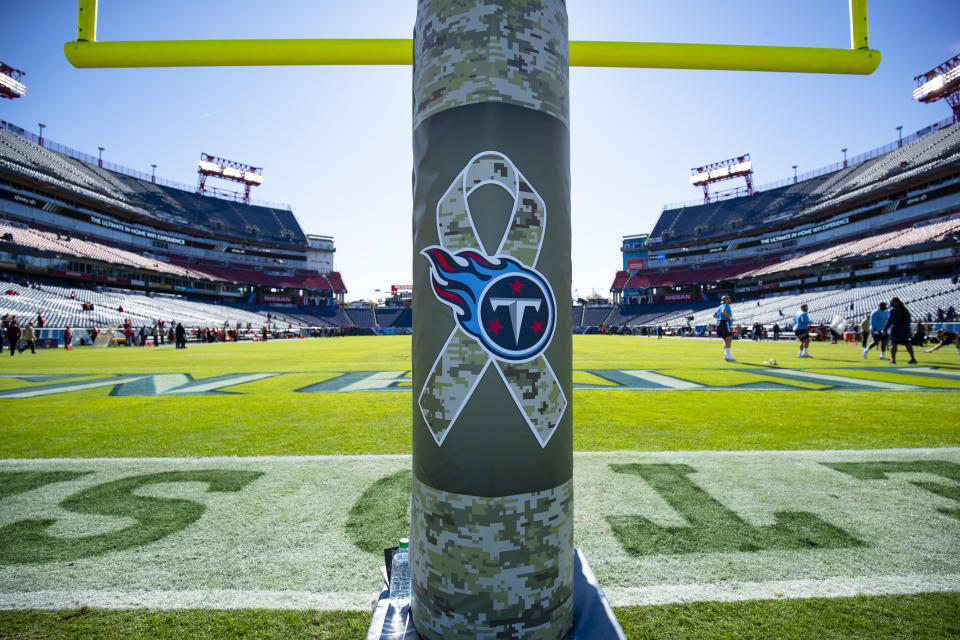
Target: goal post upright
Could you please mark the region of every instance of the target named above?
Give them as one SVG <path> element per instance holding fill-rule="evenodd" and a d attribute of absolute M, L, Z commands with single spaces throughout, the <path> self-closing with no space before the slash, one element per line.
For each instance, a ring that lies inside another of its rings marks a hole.
<path fill-rule="evenodd" d="M 78 19 L 77 42 L 96 42 L 97 4 L 97 0 L 79 0 L 78 5 Z"/>
<path fill-rule="evenodd" d="M 851 45 L 851 50 L 869 50 L 868 20 L 867 11 L 867 0 L 850 0 Z"/>

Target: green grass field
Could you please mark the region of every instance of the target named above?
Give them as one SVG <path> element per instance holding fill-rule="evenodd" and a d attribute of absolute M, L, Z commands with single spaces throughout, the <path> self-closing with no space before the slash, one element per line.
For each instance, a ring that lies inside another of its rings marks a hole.
<path fill-rule="evenodd" d="M 378 477 L 401 496 L 409 480 L 399 472 L 411 447 L 410 337 L 372 337 L 192 346 L 182 352 L 169 348 L 63 349 L 0 358 L 0 457 L 10 462 L 10 474 L 57 472 L 102 473 L 111 481 L 126 474 L 121 460 L 107 471 L 82 459 L 214 458 L 224 467 L 226 458 L 273 456 L 358 456 L 356 474 L 345 468 L 336 499 L 347 525 L 331 531 L 375 567 L 375 549 L 404 523 L 364 538 L 375 522 L 355 498 Z M 574 337 L 574 446 L 589 483 L 577 497 L 578 512 L 601 500 L 604 482 L 622 482 L 642 495 L 645 469 L 661 456 L 695 466 L 700 474 L 725 467 L 707 452 L 805 452 L 828 452 L 788 477 L 802 487 L 804 474 L 822 472 L 825 495 L 840 476 L 822 465 L 877 465 L 895 457 L 911 499 L 931 513 L 918 521 L 936 530 L 925 544 L 942 557 L 960 556 L 960 517 L 951 515 L 960 495 L 956 446 L 960 448 L 960 357 L 951 349 L 919 355 L 916 367 L 863 359 L 857 345 L 813 343 L 811 360 L 798 360 L 794 343 L 734 342 L 735 364 L 722 361 L 719 341 L 603 336 Z M 946 638 L 960 635 L 960 597 L 953 590 L 951 563 L 928 567 L 920 554 L 883 570 L 889 575 L 939 575 L 938 588 L 888 595 L 881 589 L 854 597 L 811 597 L 658 603 L 615 608 L 628 638 Z M 204 638 L 355 638 L 365 633 L 370 612 L 335 607 L 225 607 L 168 609 L 29 606 L 29 598 L 56 568 L 61 590 L 120 589 L 123 577 L 101 578 L 90 558 L 50 565 L 25 564 L 7 552 L 0 564 L 0 592 L 27 594 L 27 606 L 8 606 L 0 614 L 0 637 L 29 638 L 191 637 Z M 685 584 L 702 575 L 723 585 L 724 563 L 761 566 L 757 580 L 841 579 L 846 565 L 854 576 L 879 571 L 882 545 L 865 540 L 877 553 L 852 551 L 858 544 L 836 540 L 830 555 L 810 559 L 758 525 L 737 524 L 768 536 L 759 561 L 714 551 L 704 566 L 694 556 L 674 557 L 625 542 L 617 527 L 632 517 L 613 506 L 577 531 L 605 590 L 626 602 L 648 587 L 618 572 L 617 563 L 661 575 L 661 583 Z M 72 500 L 66 492 L 12 488 L 10 475 L 0 503 L 0 523 L 8 533 L 24 512 L 40 514 Z M 203 518 L 160 541 L 157 556 L 178 554 L 174 545 L 201 538 Z M 310 585 L 308 569 L 278 562 L 271 589 L 290 581 Z M 851 518 L 850 531 L 868 531 L 867 519 L 896 540 L 896 529 L 875 515 Z M 660 494 L 674 509 L 692 489 L 675 481 L 676 494 Z M 779 464 L 767 463 L 744 481 L 763 493 L 763 473 Z M 256 587 L 246 576 L 221 576 L 219 584 Z M 55 535 L 70 536 L 69 527 L 108 526 L 77 518 Z M 275 557 L 285 557 L 281 541 L 263 543 Z M 279 479 L 270 501 L 290 494 Z M 843 450 L 863 450 L 865 457 L 837 457 Z M 185 490 L 185 499 L 206 500 L 201 491 Z M 138 472 L 155 471 L 150 461 L 137 461 Z M 878 504 L 892 496 L 869 487 Z M 377 475 L 378 457 L 383 456 L 390 468 Z M 718 489 L 724 505 L 738 500 Z M 299 525 L 272 523 L 276 532 Z M 615 464 L 605 465 L 601 452 L 609 452 Z M 358 473 L 369 480 L 349 484 Z"/>

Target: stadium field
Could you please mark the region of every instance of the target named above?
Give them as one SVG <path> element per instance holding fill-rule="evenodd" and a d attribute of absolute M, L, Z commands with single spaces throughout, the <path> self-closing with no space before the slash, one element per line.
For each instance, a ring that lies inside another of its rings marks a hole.
<path fill-rule="evenodd" d="M 0 637 L 354 638 L 363 636 L 378 589 L 380 553 L 407 529 L 409 513 L 411 403 L 409 337 L 371 337 L 189 346 L 41 351 L 0 360 Z M 574 339 L 575 544 L 583 550 L 630 638 L 946 638 L 960 635 L 960 359 L 952 348 L 919 355 L 919 366 L 864 359 L 858 345 L 813 343 L 811 359 L 798 360 L 794 343 L 734 342 L 735 363 L 723 362 L 719 340 L 577 335 Z"/>

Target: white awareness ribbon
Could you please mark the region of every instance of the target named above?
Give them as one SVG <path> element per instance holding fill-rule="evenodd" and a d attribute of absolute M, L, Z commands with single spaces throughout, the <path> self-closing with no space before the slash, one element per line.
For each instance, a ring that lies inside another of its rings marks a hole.
<path fill-rule="evenodd" d="M 546 208 L 543 200 L 508 157 L 496 151 L 485 151 L 474 156 L 452 182 L 436 206 L 440 244 L 450 252 L 473 249 L 494 257 L 509 256 L 533 270 L 540 255 L 546 223 Z M 496 358 L 474 338 L 455 326 L 434 363 L 418 399 L 422 415 L 436 442 L 441 446 L 488 368 L 492 365 L 498 373 L 540 446 L 546 447 L 567 408 L 567 399 L 551 366 L 543 354 L 524 362 L 512 362 Z M 468 200 L 476 189 L 490 183 L 506 190 L 514 198 L 511 214 L 495 254 L 487 254 L 476 231 Z"/>

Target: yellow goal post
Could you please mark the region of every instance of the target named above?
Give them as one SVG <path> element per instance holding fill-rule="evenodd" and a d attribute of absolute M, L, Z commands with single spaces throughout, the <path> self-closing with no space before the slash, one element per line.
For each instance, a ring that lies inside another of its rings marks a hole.
<path fill-rule="evenodd" d="M 306 65 L 412 65 L 412 41 L 408 39 L 248 39 L 226 40 L 112 41 L 96 41 L 97 0 L 79 0 L 78 29 L 77 41 L 64 43 L 64 52 L 70 63 L 79 68 L 225 66 Z M 878 67 L 881 57 L 880 52 L 869 47 L 867 15 L 867 0 L 850 0 L 851 48 L 835 48 L 599 41 L 570 41 L 569 62 L 570 66 L 700 69 L 707 70 L 737 70 L 868 75 Z"/>

